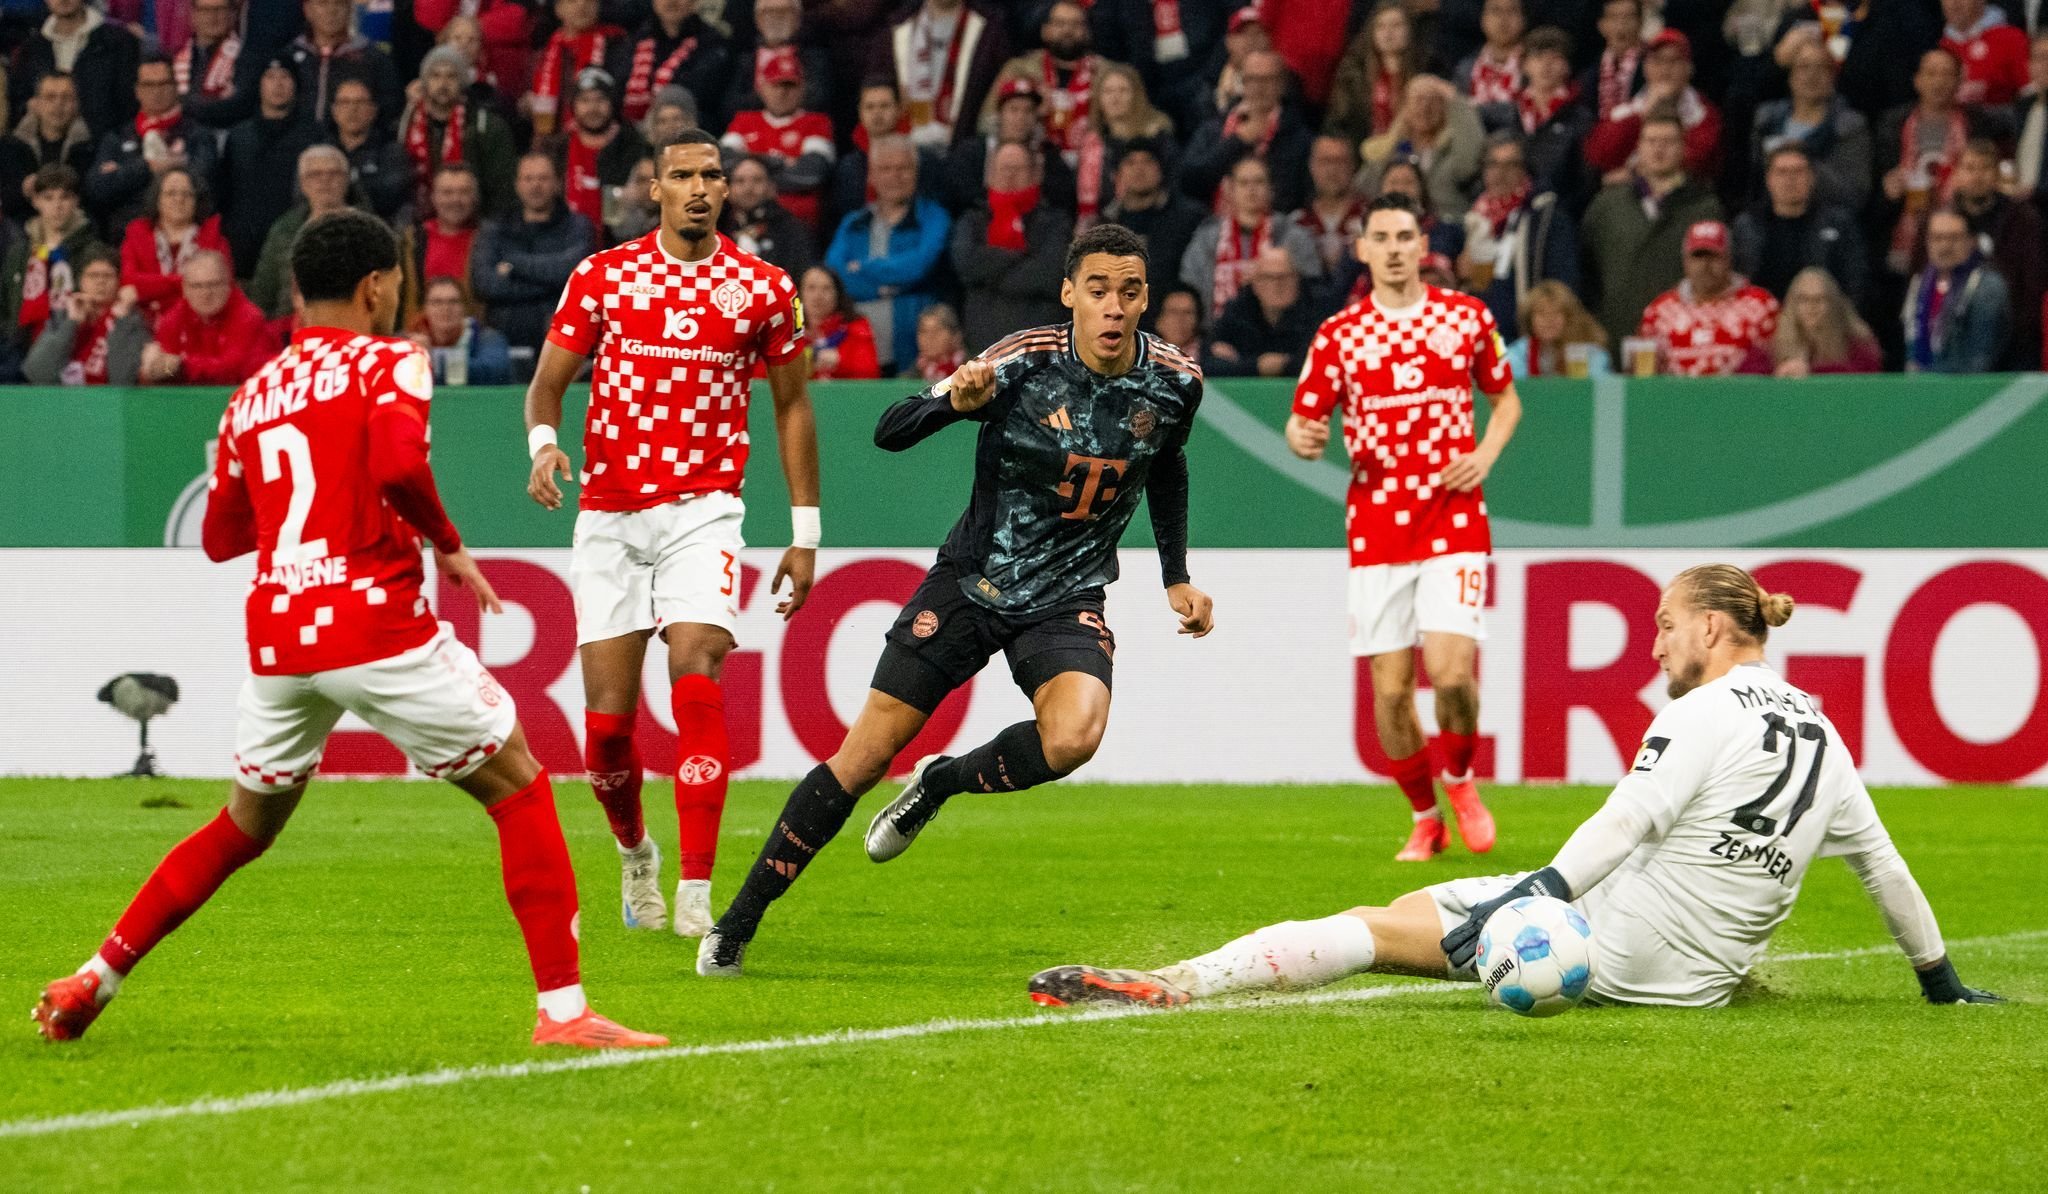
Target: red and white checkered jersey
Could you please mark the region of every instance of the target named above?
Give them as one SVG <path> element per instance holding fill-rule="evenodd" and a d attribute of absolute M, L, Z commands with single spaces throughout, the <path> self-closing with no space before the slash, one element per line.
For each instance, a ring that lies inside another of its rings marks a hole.
<path fill-rule="evenodd" d="M 1767 291 L 1738 277 L 1730 290 L 1707 303 L 1695 300 L 1689 283 L 1683 283 L 1653 300 L 1644 313 L 1637 335 L 1657 341 L 1663 373 L 1684 376 L 1725 376 L 1735 374 L 1752 347 L 1766 344 L 1775 332 L 1780 309 L 1777 300 Z"/>
<path fill-rule="evenodd" d="M 291 344 L 234 392 L 221 421 L 211 492 L 229 485 L 245 487 L 256 525 L 257 572 L 245 606 L 251 667 L 258 674 L 304 674 L 353 666 L 398 655 L 431 639 L 438 628 L 422 592 L 424 573 L 418 535 L 384 500 L 369 465 L 371 413 L 382 404 L 407 403 L 426 420 L 433 390 L 428 354 L 407 340 L 315 327 L 298 331 Z"/>
<path fill-rule="evenodd" d="M 1455 456 L 1475 450 L 1472 386 L 1497 395 L 1513 381 L 1503 344 L 1490 310 L 1476 297 L 1429 286 L 1420 302 L 1401 311 L 1381 308 L 1370 294 L 1322 323 L 1312 344 L 1297 386 L 1294 413 L 1318 421 L 1342 412 L 1344 441 L 1352 461 L 1353 477 L 1347 501 L 1347 537 L 1352 567 L 1407 562 L 1449 553 L 1490 551 L 1490 539 L 1482 490 L 1454 492 L 1441 487 L 1441 471 Z"/>
<path fill-rule="evenodd" d="M 801 304 L 786 272 L 739 249 L 722 234 L 711 257 L 693 263 L 675 259 L 660 245 L 660 230 L 592 255 L 577 266 L 564 291 L 546 339 L 577 356 L 596 352 L 585 431 L 580 506 L 589 510 L 620 511 L 648 509 L 700 491 L 740 491 L 748 450 L 749 381 L 759 360 L 779 366 L 804 351 Z"/>

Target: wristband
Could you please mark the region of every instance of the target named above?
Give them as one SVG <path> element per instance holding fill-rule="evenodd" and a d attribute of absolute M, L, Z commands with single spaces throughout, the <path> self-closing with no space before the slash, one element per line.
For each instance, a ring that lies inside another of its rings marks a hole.
<path fill-rule="evenodd" d="M 792 546 L 798 548 L 817 549 L 821 542 L 821 525 L 820 508 L 815 506 L 796 506 L 791 508 L 792 534 Z"/>
<path fill-rule="evenodd" d="M 530 458 L 536 457 L 542 448 L 557 445 L 556 428 L 543 424 L 539 424 L 529 429 L 527 438 Z"/>

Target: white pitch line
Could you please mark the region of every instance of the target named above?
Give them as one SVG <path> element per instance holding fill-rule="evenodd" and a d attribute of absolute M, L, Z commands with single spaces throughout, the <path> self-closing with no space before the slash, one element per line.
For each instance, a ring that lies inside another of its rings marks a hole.
<path fill-rule="evenodd" d="M 186 1118 L 217 1116 L 434 1087 L 614 1068 L 701 1057 L 742 1055 L 882 1042 L 1003 1029 L 1067 1026 L 1138 1017 L 1354 1003 L 1395 997 L 1469 992 L 1469 986 L 1411 983 L 1202 1002 L 1169 1012 L 1142 1006 L 1093 1007 L 1069 1012 L 969 1019 L 945 1018 L 904 1025 L 652 1049 L 602 1051 L 554 1060 L 446 1068 L 224 1097 L 208 1097 L 181 1103 L 0 1122 L 0 1139 L 44 1136 Z M 1765 963 L 1840 960 L 1897 952 L 1890 945 L 1823 953 L 1794 953 L 1766 957 Z M 1972 948 L 2048 937 L 2048 929 L 1950 941 L 1950 948 Z"/>

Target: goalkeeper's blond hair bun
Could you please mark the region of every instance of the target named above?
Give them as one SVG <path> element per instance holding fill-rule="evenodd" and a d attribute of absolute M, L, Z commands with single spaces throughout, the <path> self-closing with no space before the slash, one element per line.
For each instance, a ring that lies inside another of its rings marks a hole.
<path fill-rule="evenodd" d="M 1793 614 L 1797 602 L 1788 593 L 1768 593 L 1747 570 L 1729 564 L 1708 564 L 1686 569 L 1672 584 L 1694 608 L 1719 612 L 1730 618 L 1739 630 L 1760 644 L 1767 640 L 1770 629 L 1785 624 Z"/>

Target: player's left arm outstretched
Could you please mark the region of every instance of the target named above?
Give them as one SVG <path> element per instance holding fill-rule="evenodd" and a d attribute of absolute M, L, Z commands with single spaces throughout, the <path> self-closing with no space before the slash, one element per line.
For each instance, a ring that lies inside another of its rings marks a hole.
<path fill-rule="evenodd" d="M 792 519 L 792 545 L 785 551 L 771 584 L 771 592 L 779 592 L 786 577 L 790 583 L 790 592 L 777 604 L 777 610 L 787 621 L 804 605 L 815 579 L 816 549 L 821 540 L 819 459 L 814 412 L 808 392 L 809 359 L 801 350 L 787 360 L 766 367 L 774 403 L 779 455 L 789 491 Z"/>
<path fill-rule="evenodd" d="M 1879 910 L 1893 938 L 1913 966 L 1925 999 L 1936 1004 L 2005 1002 L 2000 996 L 1963 985 L 1947 955 L 1945 945 L 1930 905 L 1882 823 L 1867 790 L 1859 780 L 1821 845 L 1821 856 L 1838 855 L 1850 866 Z"/>

